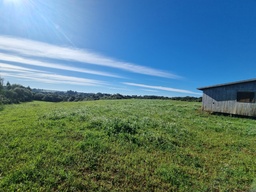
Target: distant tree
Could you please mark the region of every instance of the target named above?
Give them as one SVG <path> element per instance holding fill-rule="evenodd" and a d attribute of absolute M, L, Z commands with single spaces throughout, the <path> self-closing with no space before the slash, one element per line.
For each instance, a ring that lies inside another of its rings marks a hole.
<path fill-rule="evenodd" d="M 17 93 L 18 97 L 18 101 L 21 102 L 31 101 L 33 100 L 33 96 L 32 92 L 28 89 L 20 85 L 13 85 L 11 86 L 16 88 L 12 89 L 13 91 Z"/>
<path fill-rule="evenodd" d="M 77 92 L 75 91 L 70 90 L 66 92 L 68 93 L 66 94 L 73 96 L 77 94 Z"/>
<path fill-rule="evenodd" d="M 63 100 L 62 96 L 57 94 L 58 93 L 53 93 L 55 94 L 51 94 L 52 98 L 52 102 L 58 102 L 63 101 Z"/>
<path fill-rule="evenodd" d="M 24 97 L 25 101 L 32 101 L 33 99 L 33 95 L 30 89 L 26 88 L 24 88 Z"/>
<path fill-rule="evenodd" d="M 113 96 L 112 94 L 112 99 L 123 99 L 123 95 L 119 94 L 114 94 Z"/>
<path fill-rule="evenodd" d="M 33 98 L 35 99 L 33 100 L 42 101 L 43 101 L 43 99 L 45 95 L 44 94 L 39 92 L 40 93 L 35 93 Z"/>
<path fill-rule="evenodd" d="M 4 81 L 2 77 L 0 75 L 0 106 L 2 105 L 4 99 L 3 90 L 4 86 L 3 88 L 3 83 Z M 0 108 L 2 109 L 2 107 L 0 107 Z"/>
<path fill-rule="evenodd" d="M 43 98 L 41 99 L 44 101 L 52 102 L 52 96 L 49 94 L 45 94 Z"/>
<path fill-rule="evenodd" d="M 75 100 L 75 98 L 76 97 L 72 96 L 68 98 L 68 102 L 71 102 Z"/>
<path fill-rule="evenodd" d="M 11 89 L 11 85 L 9 81 L 7 81 L 6 86 L 7 90 L 10 90 Z"/>
<path fill-rule="evenodd" d="M 24 95 L 25 93 L 23 92 L 25 92 L 23 88 L 19 87 L 15 87 L 13 90 L 18 96 L 18 100 L 22 102 L 25 101 Z"/>
<path fill-rule="evenodd" d="M 18 96 L 17 92 L 16 92 L 13 90 L 6 90 L 4 94 L 6 98 L 7 98 L 10 103 L 18 103 Z"/>
<path fill-rule="evenodd" d="M 0 94 L 3 90 L 3 88 L 4 84 L 3 86 L 4 82 L 4 80 L 0 75 Z"/>

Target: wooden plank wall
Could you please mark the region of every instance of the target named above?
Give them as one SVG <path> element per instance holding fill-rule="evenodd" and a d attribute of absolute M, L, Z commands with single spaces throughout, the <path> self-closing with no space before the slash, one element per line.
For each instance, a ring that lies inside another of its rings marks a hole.
<path fill-rule="evenodd" d="M 237 102 L 237 92 L 247 92 L 247 91 L 256 93 L 256 82 L 248 82 L 250 83 L 236 84 L 219 87 L 215 87 L 203 90 L 203 104 L 202 109 L 206 111 L 215 112 L 234 114 L 240 115 L 251 116 L 255 116 L 256 118 L 256 103 L 247 103 Z"/>

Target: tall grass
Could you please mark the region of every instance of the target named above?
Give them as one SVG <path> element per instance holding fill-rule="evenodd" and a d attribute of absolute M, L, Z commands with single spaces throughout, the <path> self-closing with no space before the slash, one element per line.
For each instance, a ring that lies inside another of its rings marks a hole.
<path fill-rule="evenodd" d="M 256 127 L 255 120 L 243 118 L 237 118 L 218 115 L 210 115 L 200 111 L 200 103 L 193 103 L 173 101 L 151 100 L 119 100 L 117 101 L 97 101 L 70 103 L 54 103 L 34 102 L 7 106 L 0 114 L 0 190 L 5 191 L 251 191 L 255 190 L 256 170 Z"/>

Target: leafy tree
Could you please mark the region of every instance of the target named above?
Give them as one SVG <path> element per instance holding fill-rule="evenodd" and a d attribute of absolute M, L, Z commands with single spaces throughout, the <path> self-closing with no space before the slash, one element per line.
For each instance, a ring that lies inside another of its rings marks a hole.
<path fill-rule="evenodd" d="M 41 99 L 44 101 L 52 102 L 52 96 L 49 94 L 45 94 L 45 96 Z"/>
<path fill-rule="evenodd" d="M 72 96 L 68 98 L 68 101 L 71 102 L 75 100 L 75 98 L 76 97 Z"/>
<path fill-rule="evenodd" d="M 11 82 L 7 81 L 6 86 L 7 90 L 10 90 L 12 88 L 10 83 Z"/>
<path fill-rule="evenodd" d="M 3 84 L 4 80 L 3 77 L 2 79 L 0 75 L 0 93 L 2 93 L 3 89 Z"/>
<path fill-rule="evenodd" d="M 11 103 L 18 103 L 18 94 L 13 90 L 6 90 L 4 96 L 5 94 L 5 96 L 9 101 Z"/>
<path fill-rule="evenodd" d="M 113 96 L 112 94 L 112 99 L 123 99 L 124 98 L 123 95 L 119 94 L 114 94 Z"/>
<path fill-rule="evenodd" d="M 40 93 L 35 93 L 33 98 L 35 99 L 33 100 L 42 101 L 45 95 L 44 94 L 39 92 Z"/>
<path fill-rule="evenodd" d="M 2 106 L 2 105 L 4 97 L 3 94 L 3 77 L 2 79 L 0 75 L 0 109 L 4 108 Z"/>

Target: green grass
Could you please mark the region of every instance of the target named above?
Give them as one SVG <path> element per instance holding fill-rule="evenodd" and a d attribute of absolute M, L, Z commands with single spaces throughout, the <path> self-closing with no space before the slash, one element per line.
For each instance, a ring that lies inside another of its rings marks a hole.
<path fill-rule="evenodd" d="M 35 102 L 6 106 L 0 113 L 0 191 L 201 191 L 256 191 L 256 121 L 252 119 L 240 118 L 218 115 L 210 115 L 200 111 L 200 103 L 157 100 L 112 100 L 110 101 L 96 101 L 69 103 L 57 103 Z"/>

